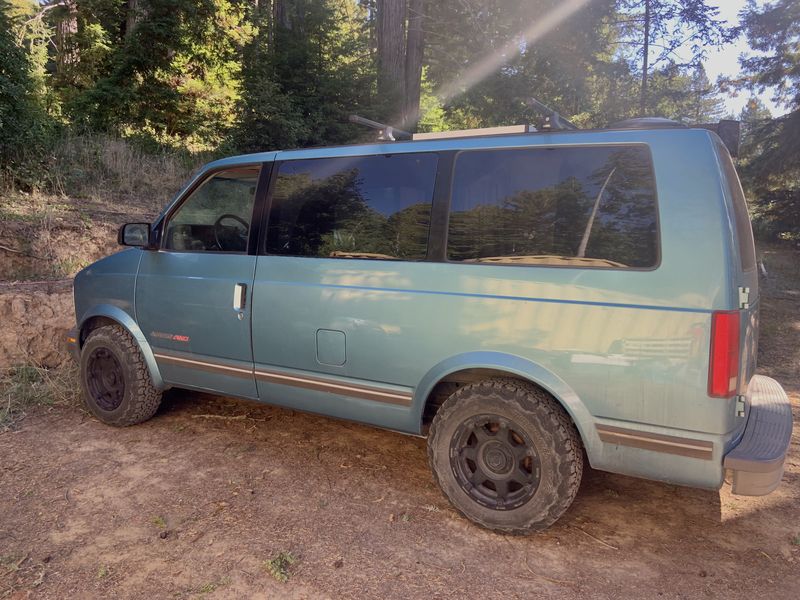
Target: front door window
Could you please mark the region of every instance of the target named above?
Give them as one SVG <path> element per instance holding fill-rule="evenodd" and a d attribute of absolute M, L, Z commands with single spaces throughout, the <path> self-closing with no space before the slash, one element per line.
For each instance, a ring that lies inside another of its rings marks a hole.
<path fill-rule="evenodd" d="M 165 228 L 165 240 L 164 247 L 171 250 L 197 252 L 227 252 L 246 253 L 253 205 L 260 167 L 256 166 L 245 166 L 218 172 L 204 182 L 170 217 Z"/>

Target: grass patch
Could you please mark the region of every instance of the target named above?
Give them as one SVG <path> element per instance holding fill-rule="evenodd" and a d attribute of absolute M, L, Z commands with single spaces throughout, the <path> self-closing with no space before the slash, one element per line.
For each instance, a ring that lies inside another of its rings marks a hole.
<path fill-rule="evenodd" d="M 800 534 L 796 534 L 791 540 L 791 544 L 795 546 L 800 546 Z"/>
<path fill-rule="evenodd" d="M 17 570 L 17 566 L 20 562 L 20 557 L 16 555 L 0 555 L 0 567 L 4 568 L 9 572 Z"/>
<path fill-rule="evenodd" d="M 230 578 L 226 577 L 218 581 L 213 582 L 209 582 L 197 588 L 196 593 L 199 595 L 204 595 L 212 593 L 217 590 L 221 588 L 225 587 L 230 584 Z"/>
<path fill-rule="evenodd" d="M 166 521 L 163 516 L 157 515 L 151 518 L 151 523 L 160 529 L 166 529 L 167 526 Z"/>
<path fill-rule="evenodd" d="M 297 558 L 290 552 L 281 551 L 271 559 L 265 561 L 264 566 L 267 571 L 273 578 L 282 583 L 286 583 L 290 577 L 290 566 L 297 562 Z"/>
<path fill-rule="evenodd" d="M 49 369 L 34 364 L 18 365 L 0 372 L 0 431 L 9 429 L 21 420 L 30 409 L 39 406 L 67 405 L 76 403 L 79 395 L 79 388 L 77 378 L 77 367 L 71 364 L 59 368 Z"/>
<path fill-rule="evenodd" d="M 54 157 L 46 178 L 45 188 L 55 192 L 92 198 L 127 197 L 150 198 L 155 208 L 159 208 L 179 190 L 197 168 L 212 158 L 210 154 L 194 154 L 188 151 L 168 148 L 144 148 L 134 140 L 103 135 L 67 136 L 58 141 L 54 149 Z"/>

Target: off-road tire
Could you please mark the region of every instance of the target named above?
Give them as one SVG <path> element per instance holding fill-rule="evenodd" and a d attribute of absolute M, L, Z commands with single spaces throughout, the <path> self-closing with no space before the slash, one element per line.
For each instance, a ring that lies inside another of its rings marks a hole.
<path fill-rule="evenodd" d="M 514 379 L 491 379 L 466 385 L 460 388 L 445 401 L 433 419 L 428 438 L 428 458 L 435 479 L 444 493 L 457 510 L 471 521 L 488 529 L 510 534 L 521 535 L 545 529 L 551 525 L 569 508 L 579 488 L 583 469 L 583 453 L 580 438 L 569 416 L 553 397 L 534 385 Z M 531 498 L 519 507 L 507 510 L 501 510 L 482 505 L 471 496 L 458 481 L 451 457 L 451 444 L 461 424 L 473 418 L 485 414 L 499 415 L 524 431 L 533 443 L 540 465 L 538 487 Z"/>
<path fill-rule="evenodd" d="M 91 413 L 104 423 L 120 427 L 134 425 L 150 419 L 157 412 L 163 395 L 153 384 L 145 360 L 132 336 L 119 325 L 106 325 L 91 331 L 81 350 L 80 367 L 80 376 L 85 405 Z M 90 391 L 89 375 L 87 366 L 93 353 L 97 355 L 96 350 L 103 354 L 106 350 L 118 362 L 122 378 L 123 389 L 120 404 L 111 410 L 103 408 Z"/>

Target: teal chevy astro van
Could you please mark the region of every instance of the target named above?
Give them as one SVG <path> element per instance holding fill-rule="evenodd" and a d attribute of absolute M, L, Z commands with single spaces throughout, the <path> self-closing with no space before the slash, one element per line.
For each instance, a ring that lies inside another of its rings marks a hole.
<path fill-rule="evenodd" d="M 445 495 L 464 516 L 487 528 L 514 534 L 543 529 L 560 518 L 578 491 L 585 459 L 595 469 L 703 488 L 719 489 L 728 470 L 736 494 L 764 495 L 780 483 L 793 424 L 789 400 L 777 381 L 754 373 L 758 334 L 759 286 L 753 239 L 743 194 L 729 152 L 714 132 L 652 120 L 636 120 L 603 130 L 567 131 L 458 132 L 362 145 L 262 153 L 219 160 L 204 167 L 152 224 L 131 223 L 120 228 L 119 243 L 133 247 L 94 263 L 76 275 L 73 289 L 78 327 L 67 337 L 79 362 L 86 403 L 98 420 L 120 427 L 142 422 L 156 413 L 163 391 L 171 387 L 210 391 L 427 436 L 430 466 Z"/>

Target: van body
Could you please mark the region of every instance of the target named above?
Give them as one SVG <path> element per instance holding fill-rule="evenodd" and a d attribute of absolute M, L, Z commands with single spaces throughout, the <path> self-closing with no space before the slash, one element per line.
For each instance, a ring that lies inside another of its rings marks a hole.
<path fill-rule="evenodd" d="M 262 153 L 225 159 L 206 165 L 152 224 L 128 224 L 120 230 L 120 243 L 136 246 L 92 264 L 75 277 L 76 330 L 70 334 L 90 407 L 102 420 L 125 425 L 151 416 L 158 401 L 141 402 L 120 417 L 131 393 L 154 398 L 170 386 L 206 391 L 352 420 L 419 436 L 439 427 L 430 462 L 446 494 L 464 514 L 483 525 L 508 532 L 547 527 L 569 504 L 578 484 L 546 479 L 552 470 L 579 476 L 583 458 L 572 452 L 567 468 L 547 457 L 578 442 L 594 469 L 716 490 L 731 470 L 734 494 L 766 494 L 779 484 L 792 427 L 790 404 L 777 382 L 755 374 L 758 333 L 759 285 L 753 239 L 743 194 L 727 149 L 712 131 L 677 128 L 545 132 L 411 141 Z M 545 517 L 524 512 L 548 480 L 568 498 Z M 485 396 L 492 407 L 482 425 L 455 406 L 480 405 Z M 124 363 L 139 365 L 148 378 L 146 393 L 134 388 Z M 112 327 L 120 335 L 86 351 L 94 333 Z M 548 443 L 550 417 L 568 432 Z M 505 414 L 504 398 L 529 408 Z"/>

